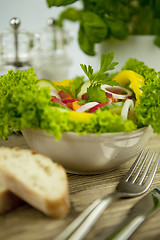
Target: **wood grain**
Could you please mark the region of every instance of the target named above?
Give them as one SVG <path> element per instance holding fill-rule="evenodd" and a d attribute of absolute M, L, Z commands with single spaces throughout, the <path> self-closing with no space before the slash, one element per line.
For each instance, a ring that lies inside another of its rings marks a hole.
<path fill-rule="evenodd" d="M 52 240 L 71 222 L 91 203 L 97 198 L 98 198 L 114 191 L 117 184 L 127 171 L 134 159 L 130 159 L 132 160 L 113 171 L 97 175 L 80 175 L 68 174 L 70 193 L 71 208 L 70 212 L 66 218 L 59 220 L 53 219 L 46 216 L 42 213 L 36 210 L 27 204 L 7 214 L 0 216 L 0 240 Z M 107 209 L 105 211 L 96 224 L 85 239 L 88 240 L 92 240 L 104 231 L 110 231 L 126 217 L 130 209 L 141 197 L 119 200 L 115 202 Z M 145 221 L 139 228 L 130 238 L 132 240 L 160 240 L 160 210 L 156 215 Z M 17 146 L 24 148 L 29 148 L 21 134 L 17 136 L 13 135 L 6 141 L 0 140 L 0 145 L 12 147 Z M 145 147 L 147 147 L 160 149 L 160 136 L 153 135 Z M 160 185 L 160 165 L 150 189 L 151 191 L 155 186 Z"/>

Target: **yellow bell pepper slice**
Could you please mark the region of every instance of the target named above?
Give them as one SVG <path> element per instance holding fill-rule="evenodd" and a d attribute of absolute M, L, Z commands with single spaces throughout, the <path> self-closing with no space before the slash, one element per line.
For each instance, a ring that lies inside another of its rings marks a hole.
<path fill-rule="evenodd" d="M 91 120 L 91 118 L 95 117 L 95 115 L 90 113 L 83 112 L 79 112 L 69 111 L 68 113 L 71 119 L 81 122 L 86 122 L 86 123 Z"/>
<path fill-rule="evenodd" d="M 137 102 L 135 103 L 139 104 L 140 102 L 139 97 L 142 93 L 141 86 L 143 86 L 145 81 L 144 77 L 141 75 L 131 70 L 123 70 L 117 74 L 114 78 L 114 80 L 118 82 L 120 85 L 120 86 L 124 87 L 126 84 L 130 82 L 130 83 L 129 87 L 134 91 Z"/>
<path fill-rule="evenodd" d="M 52 81 L 52 82 L 55 86 L 59 85 L 60 86 L 69 86 L 69 83 L 74 81 L 74 79 L 65 79 L 63 80 L 58 82 L 56 81 Z"/>

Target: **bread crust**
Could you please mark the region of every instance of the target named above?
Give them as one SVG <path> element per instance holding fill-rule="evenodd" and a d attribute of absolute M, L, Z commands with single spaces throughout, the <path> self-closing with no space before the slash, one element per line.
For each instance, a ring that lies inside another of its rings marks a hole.
<path fill-rule="evenodd" d="M 56 163 L 57 169 L 61 175 L 63 187 L 64 190 L 62 195 L 57 198 L 53 199 L 51 199 L 46 195 L 45 197 L 40 194 L 39 194 L 18 178 L 15 174 L 11 174 L 5 167 L 1 166 L 1 160 L 0 163 L 0 173 L 2 184 L 3 184 L 12 192 L 17 196 L 34 207 L 35 208 L 41 211 L 47 215 L 53 217 L 57 218 L 61 218 L 65 216 L 69 211 L 70 207 L 68 182 L 67 175 L 63 167 L 60 165 Z M 24 151 L 18 148 L 17 148 L 13 150 L 20 151 Z M 36 155 L 36 153 L 29 150 L 33 155 Z M 6 150 L 9 151 L 8 147 Z M 1 152 L 1 147 L 0 150 Z"/>

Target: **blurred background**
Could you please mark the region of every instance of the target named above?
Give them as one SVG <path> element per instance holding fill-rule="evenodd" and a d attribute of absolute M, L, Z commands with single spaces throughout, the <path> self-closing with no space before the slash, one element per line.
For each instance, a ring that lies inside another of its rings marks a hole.
<path fill-rule="evenodd" d="M 65 7 L 55 7 L 49 8 L 45 0 L 29 0 L 25 1 L 19 0 L 6 0 L 1 2 L 0 13 L 0 31 L 3 38 L 1 38 L 3 49 L 0 50 L 6 53 L 6 57 L 7 59 L 4 64 L 5 68 L 1 69 L 0 73 L 6 72 L 10 67 L 14 68 L 10 64 L 6 67 L 9 61 L 8 58 L 13 58 L 10 56 L 8 56 L 8 52 L 14 51 L 15 46 L 10 46 L 14 44 L 13 30 L 13 26 L 10 25 L 10 20 L 15 17 L 20 20 L 20 24 L 18 30 L 26 34 L 25 39 L 21 39 L 19 45 L 23 45 L 27 44 L 28 38 L 28 32 L 34 35 L 36 43 L 36 50 L 34 50 L 35 57 L 33 65 L 36 69 L 37 74 L 39 78 L 50 78 L 50 80 L 56 80 L 58 81 L 62 79 L 75 77 L 77 75 L 83 75 L 83 72 L 80 67 L 80 63 L 91 64 L 96 70 L 99 65 L 99 55 L 92 57 L 87 55 L 80 50 L 77 40 L 78 23 L 71 23 L 66 21 L 64 26 L 66 34 L 67 42 L 65 49 L 65 56 L 62 54 L 60 58 L 53 59 L 52 56 L 48 56 L 47 49 L 49 53 L 49 47 L 45 50 L 46 54 L 37 54 L 38 50 L 37 44 L 39 35 L 37 34 L 41 34 L 41 39 L 43 35 L 47 35 L 47 28 L 50 23 L 48 23 L 50 18 L 57 19 L 59 14 Z M 44 48 L 49 40 L 50 42 L 49 36 L 46 36 L 47 40 L 43 39 L 41 44 L 41 48 Z M 25 51 L 25 56 L 30 50 L 18 46 L 18 49 L 21 49 Z M 58 68 L 61 64 L 61 73 L 55 75 L 55 72 L 58 72 Z M 82 7 L 81 6 L 80 2 L 73 4 L 78 8 Z M 52 77 L 45 72 L 51 72 Z M 62 69 L 62 65 L 67 67 L 64 69 Z M 45 65 L 46 69 L 42 69 Z M 51 62 L 49 65 L 47 61 Z M 22 66 L 23 68 L 29 66 Z M 61 41 L 58 39 L 59 43 Z"/>

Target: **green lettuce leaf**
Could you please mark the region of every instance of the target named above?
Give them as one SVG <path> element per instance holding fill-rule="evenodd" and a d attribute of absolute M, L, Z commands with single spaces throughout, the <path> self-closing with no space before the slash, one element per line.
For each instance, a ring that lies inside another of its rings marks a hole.
<path fill-rule="evenodd" d="M 131 132 L 137 128 L 136 124 L 132 121 L 130 120 L 122 121 L 122 117 L 120 115 L 114 114 L 114 116 L 111 112 L 107 111 L 101 111 L 99 110 L 94 113 L 94 118 L 92 118 L 88 121 L 78 121 L 69 117 L 69 114 L 66 112 L 61 113 L 65 116 L 63 117 L 64 121 L 62 126 L 61 124 L 62 130 L 62 132 L 75 132 L 79 134 L 98 134 L 110 132 Z"/>
<path fill-rule="evenodd" d="M 10 70 L 7 75 L 0 76 L 0 99 L 1 97 L 0 105 L 0 137 L 5 139 L 14 131 L 20 130 L 21 131 L 26 128 L 31 128 L 37 129 L 41 128 L 55 135 L 56 138 L 60 138 L 61 134 L 60 129 L 58 122 L 62 118 L 58 111 L 51 111 L 50 100 L 51 98 L 49 89 L 43 88 L 39 90 L 37 85 L 35 84 L 36 78 L 35 78 L 33 69 L 26 71 L 19 71 L 15 72 Z M 51 120 L 54 119 L 54 121 Z"/>
<path fill-rule="evenodd" d="M 123 68 L 124 69 L 132 70 L 142 75 L 145 79 L 145 84 L 142 88 L 143 93 L 140 97 L 140 104 L 136 105 L 135 109 L 136 111 L 136 116 L 138 120 L 138 125 L 140 126 L 151 125 L 153 129 L 154 133 L 160 133 L 160 73 L 157 73 L 154 69 L 150 68 L 143 63 L 135 59 L 129 59 Z"/>

